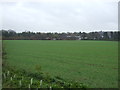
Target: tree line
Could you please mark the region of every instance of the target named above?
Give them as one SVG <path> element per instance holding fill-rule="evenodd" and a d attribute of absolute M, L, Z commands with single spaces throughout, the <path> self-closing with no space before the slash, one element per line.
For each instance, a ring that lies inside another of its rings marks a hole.
<path fill-rule="evenodd" d="M 107 32 L 107 31 L 91 32 L 88 33 L 84 32 L 78 32 L 70 33 L 72 32 L 62 33 L 56 33 L 58 32 L 53 33 L 49 33 L 35 32 L 26 31 L 19 33 L 18 33 L 13 30 L 0 30 L 0 33 L 2 33 L 2 39 L 5 40 L 104 40 L 115 41 L 119 41 L 120 39 L 120 32 L 118 31 L 113 31 Z"/>

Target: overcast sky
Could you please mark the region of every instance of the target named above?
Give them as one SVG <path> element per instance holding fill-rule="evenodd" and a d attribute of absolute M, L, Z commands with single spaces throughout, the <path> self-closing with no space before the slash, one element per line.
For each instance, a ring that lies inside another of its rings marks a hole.
<path fill-rule="evenodd" d="M 103 30 L 101 31 L 107 30 L 109 31 L 118 30 L 118 0 L 44 0 L 44 3 L 43 1 L 37 2 L 7 2 L 1 3 L 0 7 L 1 9 L 2 7 L 2 11 L 0 10 L 2 13 L 2 27 L 0 27 L 2 29 L 12 29 L 18 32 L 26 31 L 41 32 L 79 32 L 79 31 L 83 32 L 83 31 L 87 32 L 94 31 L 98 31 Z"/>

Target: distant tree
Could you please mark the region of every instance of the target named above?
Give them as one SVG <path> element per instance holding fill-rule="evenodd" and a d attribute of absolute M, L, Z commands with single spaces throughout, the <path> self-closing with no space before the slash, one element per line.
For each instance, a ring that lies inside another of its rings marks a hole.
<path fill-rule="evenodd" d="M 87 33 L 83 32 L 82 34 L 82 32 L 78 32 L 70 33 L 71 32 L 63 33 L 56 33 L 58 32 L 52 33 L 47 33 L 35 32 L 37 33 L 33 32 L 27 31 L 21 33 L 17 33 L 13 30 L 2 30 L 0 31 L 2 34 L 2 39 L 5 40 L 79 40 L 77 39 L 81 40 L 79 39 L 86 40 L 116 40 L 114 41 L 120 40 L 120 32 L 93 32 Z"/>
<path fill-rule="evenodd" d="M 107 32 L 104 32 L 103 35 L 104 36 L 103 39 L 105 40 L 109 40 L 109 37 Z"/>
<path fill-rule="evenodd" d="M 114 32 L 114 40 L 117 41 L 118 41 L 119 36 L 118 38 L 118 32 Z"/>
<path fill-rule="evenodd" d="M 81 35 L 83 40 L 87 40 L 88 38 L 88 37 L 87 33 L 83 32 L 82 35 Z"/>
<path fill-rule="evenodd" d="M 120 41 L 120 31 L 118 31 L 118 41 Z"/>

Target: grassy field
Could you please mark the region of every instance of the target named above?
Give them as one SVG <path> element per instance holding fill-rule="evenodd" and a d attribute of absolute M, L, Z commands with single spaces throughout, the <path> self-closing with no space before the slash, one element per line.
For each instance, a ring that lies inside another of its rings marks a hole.
<path fill-rule="evenodd" d="M 7 60 L 9 64 L 15 66 L 20 69 L 24 69 L 33 73 L 37 71 L 36 67 L 41 67 L 42 72 L 47 72 L 53 77 L 58 76 L 66 80 L 74 80 L 87 85 L 90 87 L 97 88 L 101 87 L 106 88 L 117 87 L 118 75 L 118 42 L 110 41 L 60 41 L 34 40 L 6 40 L 2 42 L 4 43 L 7 54 Z"/>

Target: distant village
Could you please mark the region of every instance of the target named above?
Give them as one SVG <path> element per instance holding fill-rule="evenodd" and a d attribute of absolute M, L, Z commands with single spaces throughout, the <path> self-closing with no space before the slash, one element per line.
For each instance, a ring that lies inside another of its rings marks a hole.
<path fill-rule="evenodd" d="M 0 31 L 2 34 L 2 39 L 5 40 L 107 40 L 116 41 L 120 40 L 120 32 L 118 31 L 107 31 L 91 32 L 88 33 L 84 32 L 78 32 L 70 33 L 72 32 L 62 33 L 56 33 L 58 32 L 53 33 L 49 33 L 33 32 L 27 31 L 19 33 L 18 33 L 13 30 L 0 30 Z"/>

